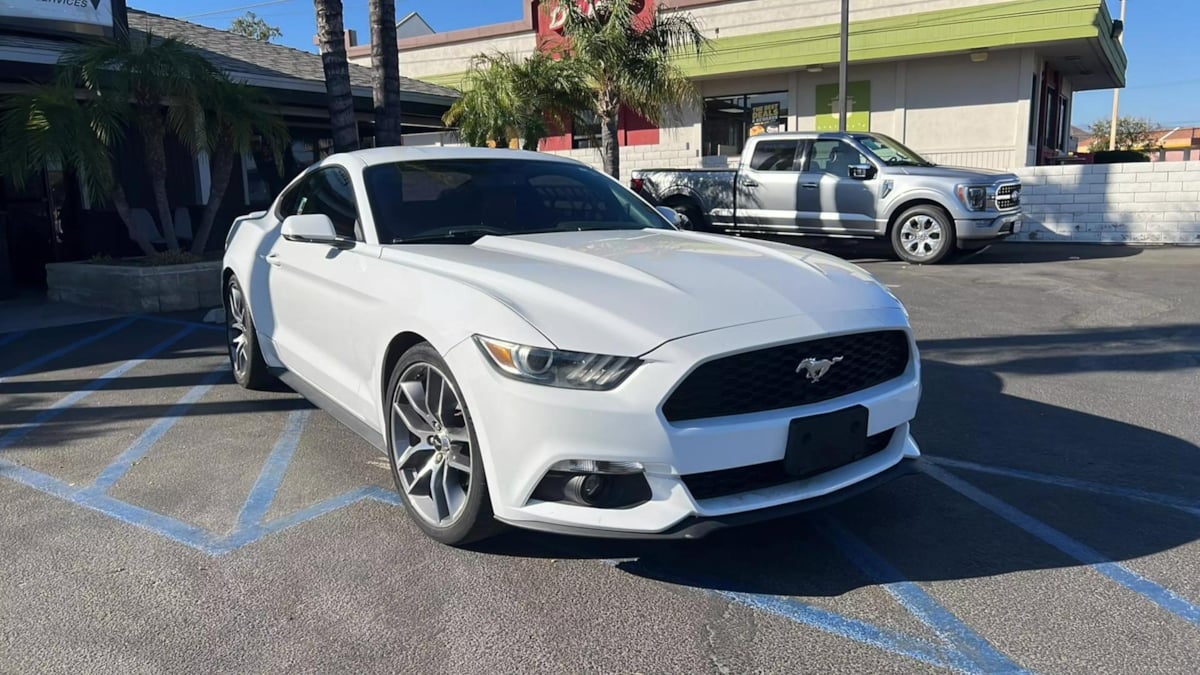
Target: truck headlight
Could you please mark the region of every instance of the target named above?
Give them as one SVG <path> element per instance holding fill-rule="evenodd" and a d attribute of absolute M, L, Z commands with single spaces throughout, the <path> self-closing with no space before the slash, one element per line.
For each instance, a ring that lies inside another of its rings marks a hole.
<path fill-rule="evenodd" d="M 967 209 L 973 211 L 980 211 L 985 210 L 987 206 L 988 188 L 984 186 L 973 186 L 959 185 L 957 188 L 957 196 Z"/>
<path fill-rule="evenodd" d="M 543 348 L 517 344 L 476 335 L 474 340 L 492 365 L 503 375 L 520 381 L 564 388 L 590 390 L 609 390 L 615 388 L 643 362 L 637 358 L 575 352 Z"/>

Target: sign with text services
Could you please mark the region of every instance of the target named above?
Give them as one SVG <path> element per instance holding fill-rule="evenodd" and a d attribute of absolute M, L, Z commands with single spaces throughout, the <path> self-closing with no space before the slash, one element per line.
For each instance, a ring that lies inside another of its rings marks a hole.
<path fill-rule="evenodd" d="M 111 34 L 114 25 L 113 0 L 0 0 L 0 22 L 31 28 L 41 28 L 55 32 L 69 32 L 93 34 Z"/>

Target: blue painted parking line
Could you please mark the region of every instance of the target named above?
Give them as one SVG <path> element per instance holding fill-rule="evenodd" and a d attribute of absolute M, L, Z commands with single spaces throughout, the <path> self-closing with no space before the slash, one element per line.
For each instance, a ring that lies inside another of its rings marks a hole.
<path fill-rule="evenodd" d="M 834 543 L 853 564 L 879 584 L 907 610 L 953 647 L 952 653 L 954 666 L 960 670 L 971 672 L 1004 673 L 1021 673 L 1028 672 L 1013 662 L 949 611 L 918 585 L 906 579 L 895 567 L 834 519 L 825 518 L 818 522 L 818 528 L 825 537 Z"/>
<path fill-rule="evenodd" d="M 91 491 L 98 494 L 104 494 L 123 477 L 128 473 L 134 463 L 144 457 L 161 438 L 184 417 L 190 408 L 204 396 L 224 376 L 230 371 L 228 365 L 222 364 L 219 368 L 208 374 L 201 383 L 191 389 L 168 411 L 167 415 L 156 420 L 140 437 L 103 471 L 93 484 Z"/>
<path fill-rule="evenodd" d="M 1106 495 L 1142 501 L 1179 510 L 1200 517 L 1200 501 L 1125 487 L 1108 485 L 1082 480 L 978 463 L 925 455 L 922 460 L 941 466 L 1013 478 Z"/>
<path fill-rule="evenodd" d="M 227 329 L 221 324 L 215 324 L 184 320 L 152 315 L 138 315 L 132 318 L 137 320 L 168 325 L 191 326 L 200 330 L 223 332 Z"/>
<path fill-rule="evenodd" d="M 194 331 L 193 327 L 187 327 L 145 351 L 139 357 L 124 363 L 110 370 L 83 388 L 68 395 L 43 410 L 29 422 L 9 431 L 0 437 L 0 452 L 73 406 L 135 367 L 154 357 Z"/>
<path fill-rule="evenodd" d="M 299 443 L 304 427 L 310 416 L 312 410 L 298 410 L 290 413 L 284 429 L 266 462 L 240 514 L 238 521 L 239 529 L 261 524 L 271 505 Z"/>
<path fill-rule="evenodd" d="M 277 533 L 363 501 L 374 501 L 393 506 L 401 506 L 400 498 L 394 491 L 374 486 L 365 486 L 341 494 L 265 524 L 255 524 L 238 529 L 223 540 L 218 555 L 235 550 L 256 542 L 268 535 Z"/>
<path fill-rule="evenodd" d="M 103 339 L 121 330 L 130 325 L 136 320 L 133 316 L 117 322 L 98 332 L 80 339 L 65 346 L 22 364 L 0 374 L 0 384 L 8 378 L 26 373 L 46 363 L 50 362 L 75 350 Z"/>
<path fill-rule="evenodd" d="M 1200 608 L 1176 593 L 1140 575 L 1121 564 L 1113 562 L 1099 552 L 1059 531 L 1003 501 L 940 468 L 926 463 L 921 467 L 924 472 L 966 497 L 1046 543 L 1171 613 L 1195 625 L 1200 627 Z"/>
<path fill-rule="evenodd" d="M 26 331 L 19 331 L 0 336 L 0 348 L 4 347 L 20 339 L 26 335 Z"/>

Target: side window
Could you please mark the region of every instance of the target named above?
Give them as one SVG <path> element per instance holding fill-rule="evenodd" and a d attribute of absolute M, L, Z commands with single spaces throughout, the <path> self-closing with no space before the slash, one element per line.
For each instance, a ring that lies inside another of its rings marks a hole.
<path fill-rule="evenodd" d="M 796 155 L 800 142 L 796 140 L 782 140 L 778 141 L 761 141 L 756 144 L 750 163 L 750 168 L 759 171 L 796 171 Z"/>
<path fill-rule="evenodd" d="M 349 174 L 341 168 L 334 167 L 317 171 L 300 187 L 295 214 L 324 214 L 330 218 L 338 235 L 353 240 L 363 240 L 359 231 L 356 204 Z"/>
<path fill-rule="evenodd" d="M 809 153 L 807 172 L 814 173 L 824 173 L 846 178 L 850 166 L 858 164 L 868 164 L 868 159 L 850 145 L 840 140 L 817 140 L 812 143 L 812 147 Z"/>

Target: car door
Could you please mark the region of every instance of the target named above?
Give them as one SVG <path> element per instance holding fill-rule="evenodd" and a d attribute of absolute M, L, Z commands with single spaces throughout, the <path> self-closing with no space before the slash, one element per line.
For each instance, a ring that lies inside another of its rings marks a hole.
<path fill-rule="evenodd" d="M 329 217 L 341 240 L 338 245 L 276 238 L 265 260 L 269 264 L 267 290 L 274 320 L 273 345 L 285 367 L 365 421 L 375 418 L 369 386 L 372 357 L 370 345 L 363 339 L 372 316 L 378 311 L 378 301 L 373 299 L 368 270 L 380 257 L 380 246 L 366 242 L 350 173 L 340 165 L 315 170 L 281 202 L 287 212 L 279 215 L 323 214 Z"/>
<path fill-rule="evenodd" d="M 774 230 L 794 230 L 798 227 L 797 199 L 799 176 L 798 151 L 801 144 L 800 140 L 761 139 L 754 146 L 749 161 L 738 169 L 736 180 L 736 219 L 738 227 Z"/>
<path fill-rule="evenodd" d="M 874 167 L 859 150 L 844 140 L 833 138 L 819 138 L 810 142 L 805 155 L 799 181 L 800 186 L 799 209 L 801 216 L 800 229 L 811 232 L 858 234 L 871 234 L 875 232 L 877 207 L 881 181 L 876 177 Z M 850 177 L 851 166 L 871 166 L 866 178 Z"/>

